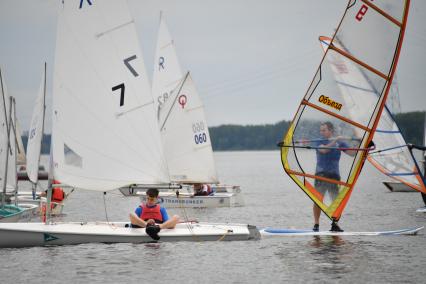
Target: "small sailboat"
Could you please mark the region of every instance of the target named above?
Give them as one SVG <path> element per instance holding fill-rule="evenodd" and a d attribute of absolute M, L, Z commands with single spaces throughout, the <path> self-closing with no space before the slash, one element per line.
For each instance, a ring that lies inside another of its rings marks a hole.
<path fill-rule="evenodd" d="M 24 206 L 18 206 L 17 201 L 12 204 L 6 204 L 7 198 L 10 199 L 11 196 L 17 197 L 17 189 L 16 160 L 18 143 L 16 137 L 16 123 L 15 100 L 13 97 L 9 97 L 4 83 L 2 74 L 0 69 L 1 100 L 0 107 L 0 179 L 2 187 L 0 210 L 0 223 L 9 222 L 15 222 L 19 220 L 28 220 L 32 218 L 37 207 L 36 205 L 27 204 Z"/>
<path fill-rule="evenodd" d="M 372 141 L 378 127 L 392 82 L 402 44 L 410 0 L 402 0 L 388 3 L 365 1 L 349 1 L 341 21 L 334 35 L 329 41 L 325 54 L 313 79 L 281 144 L 280 142 L 282 163 L 284 170 L 333 223 L 339 221 L 349 200 L 368 154 L 374 147 Z M 375 92 L 370 91 L 373 87 Z"/>
<path fill-rule="evenodd" d="M 173 40 L 163 16 L 160 14 L 160 19 L 152 88 L 154 101 L 164 153 L 171 182 L 182 186 L 177 195 L 175 190 L 160 192 L 160 200 L 165 207 L 221 207 L 240 206 L 244 205 L 244 200 L 239 186 L 221 185 L 217 176 L 208 126 L 205 116 L 204 107 L 193 80 L 189 72 L 183 74 L 178 60 Z M 193 184 L 201 184 L 211 189 L 211 194 L 203 196 L 194 195 Z M 146 201 L 145 191 L 131 187 L 119 189 L 123 194 L 128 195 L 132 193 L 141 196 L 142 201 Z"/>
<path fill-rule="evenodd" d="M 416 158 L 413 154 L 412 149 L 410 149 L 410 145 L 402 144 L 401 146 L 409 155 L 404 159 L 396 157 L 395 162 L 398 166 L 403 165 L 406 171 L 399 174 L 395 176 L 393 181 L 384 181 L 383 183 L 390 191 L 395 192 L 414 192 L 419 191 L 423 194 L 425 194 L 425 183 L 426 185 L 425 176 L 425 159 L 426 151 L 423 151 L 422 154 L 423 159 L 419 165 Z M 426 147 L 426 116 L 425 118 L 424 125 L 424 130 L 423 143 Z M 409 164 L 407 166 L 407 161 L 414 161 Z M 385 152 L 381 155 L 391 155 Z M 379 156 L 382 153 L 378 153 Z M 423 167 L 423 171 L 421 170 Z"/>
<path fill-rule="evenodd" d="M 395 180 L 394 182 L 383 182 L 391 191 L 426 192 L 426 187 L 420 169 L 414 156 L 406 142 L 389 108 L 385 105 L 375 132 L 373 141 L 375 146 L 374 150 L 369 152 L 367 157 L 368 161 L 380 171 L 389 177 Z M 334 75 L 336 83 L 342 92 L 346 94 L 344 98 L 346 102 L 350 103 L 354 101 L 360 89 L 369 93 L 380 95 L 379 91 L 360 68 L 354 63 L 348 62 L 343 62 L 338 56 L 330 55 L 327 60 Z M 330 44 L 330 38 L 322 36 L 320 39 L 323 49 L 326 51 Z M 339 38 L 335 36 L 334 45 L 346 51 L 343 44 L 339 42 Z M 351 107 L 352 115 L 359 110 Z"/>
<path fill-rule="evenodd" d="M 109 0 L 95 1 L 62 1 L 58 19 L 53 85 L 52 151 L 54 177 L 70 187 L 95 191 L 101 193 L 132 184 L 159 186 L 170 182 L 155 114 L 152 95 L 139 46 L 134 21 L 129 12 L 126 0 Z M 143 230 L 129 227 L 127 222 L 84 222 L 52 223 L 48 217 L 46 223 L 11 223 L 7 225 L 0 224 L 0 247 L 14 247 L 75 244 L 99 242 L 117 243 L 124 242 L 142 243 L 153 241 Z M 177 225 L 175 229 L 163 229 L 159 234 L 161 241 L 248 240 L 260 236 L 257 228 L 244 224 L 197 223 L 186 221 Z"/>
<path fill-rule="evenodd" d="M 38 182 L 40 177 L 40 159 L 42 142 L 44 131 L 46 88 L 47 64 L 45 63 L 40 85 L 39 92 L 34 107 L 29 133 L 27 148 L 26 171 L 27 178 L 32 184 L 32 192 L 23 192 L 18 195 L 18 202 L 23 202 L 37 204 L 40 206 L 41 211 L 45 211 L 46 198 L 41 196 L 45 194 L 45 190 L 40 190 L 37 193 L 37 187 L 41 187 Z M 60 201 L 58 200 L 52 203 L 52 215 L 58 215 L 62 214 L 65 198 L 69 195 L 64 193 L 64 199 Z M 49 173 L 46 172 L 46 180 Z M 49 181 L 50 185 L 53 181 Z"/>

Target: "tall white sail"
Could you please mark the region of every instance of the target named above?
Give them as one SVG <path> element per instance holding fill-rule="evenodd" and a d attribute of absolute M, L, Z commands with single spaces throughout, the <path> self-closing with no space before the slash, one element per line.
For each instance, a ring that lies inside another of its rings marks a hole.
<path fill-rule="evenodd" d="M 153 93 L 156 98 L 157 113 L 163 145 L 171 180 L 175 182 L 185 183 L 218 183 L 210 137 L 204 112 L 204 108 L 193 81 L 188 72 L 184 77 L 176 55 L 174 44 L 163 17 L 161 17 L 157 44 L 153 83 Z"/>
<path fill-rule="evenodd" d="M 42 141 L 43 135 L 43 131 L 45 112 L 45 105 L 46 83 L 46 69 L 45 67 L 41 81 L 38 95 L 35 104 L 28 136 L 27 151 L 27 162 L 26 164 L 27 174 L 31 182 L 37 183 L 38 179 L 38 171 L 41 148 Z"/>
<path fill-rule="evenodd" d="M 16 141 L 14 132 L 15 119 L 14 98 L 9 97 L 4 80 L 0 70 L 0 87 L 1 91 L 0 114 L 0 174 L 1 184 L 3 188 L 3 192 L 8 191 L 14 191 L 17 187 L 16 151 Z"/>
<path fill-rule="evenodd" d="M 94 190 L 108 190 L 135 183 L 140 184 L 169 183 L 167 167 L 163 155 L 157 121 L 154 110 L 152 94 L 135 30 L 134 21 L 130 14 L 125 0 L 110 0 L 94 1 L 65 1 L 60 10 L 58 21 L 53 90 L 53 117 L 52 121 L 53 149 L 53 172 L 55 179 L 72 186 Z"/>

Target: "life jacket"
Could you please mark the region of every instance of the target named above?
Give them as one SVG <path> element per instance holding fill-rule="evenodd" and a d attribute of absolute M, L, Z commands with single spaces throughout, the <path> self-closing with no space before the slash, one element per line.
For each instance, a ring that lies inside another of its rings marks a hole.
<path fill-rule="evenodd" d="M 145 221 L 151 219 L 155 220 L 156 223 L 163 223 L 163 217 L 161 213 L 161 206 L 158 204 L 157 204 L 153 207 L 149 207 L 144 204 L 144 203 L 139 206 L 142 208 L 142 212 L 139 217 L 140 218 Z"/>
<path fill-rule="evenodd" d="M 65 197 L 65 194 L 62 188 L 58 187 L 54 187 L 53 189 L 52 187 L 52 196 L 51 200 L 52 202 L 56 202 L 58 203 L 63 201 Z M 52 183 L 53 184 L 59 184 L 61 183 L 57 180 L 53 180 Z"/>

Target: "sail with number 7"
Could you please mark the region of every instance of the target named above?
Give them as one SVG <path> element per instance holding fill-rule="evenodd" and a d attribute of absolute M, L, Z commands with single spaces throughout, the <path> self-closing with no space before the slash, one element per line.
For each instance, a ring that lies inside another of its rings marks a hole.
<path fill-rule="evenodd" d="M 388 2 L 380 1 L 356 1 L 350 0 L 334 35 L 330 40 L 328 47 L 313 79 L 283 140 L 280 144 L 282 163 L 285 171 L 296 183 L 331 220 L 339 220 L 354 188 L 368 154 L 374 147 L 372 140 L 378 126 L 394 76 L 405 31 L 410 0 L 404 0 Z M 336 84 L 335 70 L 339 71 L 341 82 Z M 356 67 L 360 72 L 350 72 L 349 67 Z M 328 62 L 337 62 L 332 67 Z M 378 92 L 370 92 L 371 87 Z M 348 85 L 352 91 L 348 93 Z"/>

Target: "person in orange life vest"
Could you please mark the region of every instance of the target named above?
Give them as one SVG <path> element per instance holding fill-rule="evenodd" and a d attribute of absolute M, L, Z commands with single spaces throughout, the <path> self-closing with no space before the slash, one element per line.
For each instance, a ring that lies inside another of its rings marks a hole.
<path fill-rule="evenodd" d="M 158 232 L 162 229 L 173 229 L 179 221 L 179 216 L 175 215 L 170 218 L 169 217 L 165 208 L 161 206 L 157 203 L 157 199 L 159 194 L 158 190 L 154 188 L 151 188 L 146 191 L 147 202 L 142 204 L 136 208 L 135 213 L 132 213 L 129 215 L 132 228 L 146 228 L 146 233 L 150 236 L 155 240 L 159 240 Z"/>
<path fill-rule="evenodd" d="M 52 188 L 52 192 L 51 201 L 53 202 L 52 204 L 52 209 L 54 204 L 56 206 L 57 203 L 61 203 L 65 198 L 65 194 L 62 188 L 58 187 L 54 187 Z M 41 194 L 42 197 L 46 197 L 47 195 L 47 190 L 42 193 Z M 55 180 L 53 180 L 52 184 L 60 184 L 60 182 Z"/>
<path fill-rule="evenodd" d="M 214 193 L 214 192 L 210 185 L 198 183 L 194 184 L 194 192 L 193 196 L 206 196 L 213 195 Z"/>
<path fill-rule="evenodd" d="M 52 189 L 51 202 L 52 202 L 50 206 L 52 210 L 54 208 L 65 199 L 65 194 L 62 188 L 58 187 L 53 187 Z M 41 207 L 42 220 L 45 221 L 46 215 L 46 204 L 43 204 L 42 209 Z M 43 192 L 41 194 L 42 197 L 47 197 L 47 190 Z M 59 181 L 53 180 L 52 184 L 60 184 L 60 182 Z"/>

